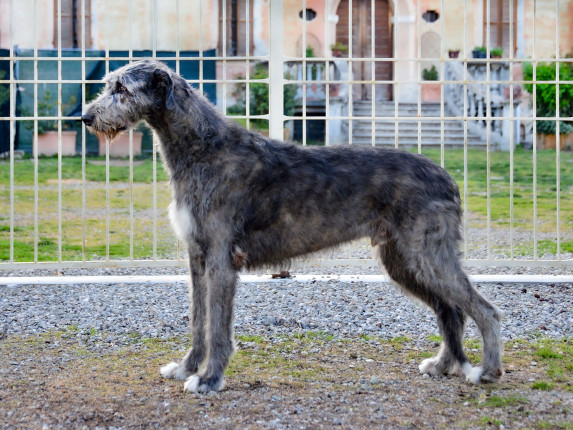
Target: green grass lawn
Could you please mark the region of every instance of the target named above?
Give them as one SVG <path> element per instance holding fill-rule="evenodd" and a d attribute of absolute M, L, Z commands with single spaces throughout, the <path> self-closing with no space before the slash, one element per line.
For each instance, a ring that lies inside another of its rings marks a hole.
<path fill-rule="evenodd" d="M 129 184 L 130 170 L 128 166 L 109 166 L 110 189 L 106 192 L 106 167 L 88 162 L 93 160 L 101 162 L 102 158 L 88 159 L 85 172 L 86 185 L 83 193 L 82 159 L 78 157 L 64 157 L 61 164 L 62 192 L 58 194 L 58 159 L 53 158 L 39 158 L 37 170 L 39 187 L 37 208 L 38 226 L 38 244 L 34 244 L 35 184 L 35 167 L 32 159 L 14 161 L 14 260 L 18 262 L 72 260 L 111 258 L 122 259 L 132 256 L 137 259 L 151 258 L 153 254 L 153 163 L 151 159 L 137 160 L 138 164 L 133 167 L 133 188 Z M 533 153 L 519 148 L 514 152 L 512 173 L 509 153 L 495 152 L 490 154 L 489 211 L 488 206 L 487 153 L 480 150 L 468 150 L 467 163 L 467 196 L 468 222 L 471 227 L 486 227 L 488 216 L 492 228 L 509 228 L 511 218 L 510 179 L 513 174 L 513 226 L 516 230 L 533 232 L 534 222 L 538 232 L 557 234 L 557 168 L 555 151 L 546 150 L 537 152 L 536 175 L 536 188 L 533 184 L 534 172 Z M 560 152 L 560 212 L 561 252 L 573 252 L 573 152 Z M 156 165 L 157 186 L 156 209 L 157 236 L 156 257 L 171 258 L 177 253 L 177 242 L 171 231 L 166 215 L 170 197 L 166 175 L 159 159 Z M 10 163 L 1 161 L 0 169 L 0 261 L 9 259 L 10 221 Z M 444 156 L 444 166 L 458 183 L 463 199 L 464 191 L 464 150 L 447 150 Z M 538 254 L 556 253 L 557 245 L 554 239 L 541 238 L 538 242 Z M 519 255 L 533 255 L 533 235 L 530 240 L 515 244 L 514 251 Z M 424 149 L 423 153 L 440 164 L 440 150 Z M 109 197 L 109 222 L 106 214 L 106 193 Z M 536 201 L 537 214 L 534 219 L 534 188 L 537 194 Z M 58 206 L 61 200 L 62 220 L 58 220 Z M 61 256 L 59 249 L 60 224 L 61 228 Z M 107 234 L 111 243 L 106 247 Z M 81 207 L 85 195 L 85 210 Z M 133 206 L 133 218 L 129 213 Z"/>

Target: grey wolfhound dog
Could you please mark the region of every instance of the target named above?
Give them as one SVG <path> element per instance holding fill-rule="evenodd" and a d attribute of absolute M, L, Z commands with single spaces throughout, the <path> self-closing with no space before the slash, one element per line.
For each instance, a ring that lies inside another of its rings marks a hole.
<path fill-rule="evenodd" d="M 437 355 L 421 362 L 420 373 L 436 375 L 451 373 L 459 365 L 468 380 L 473 383 L 497 381 L 502 375 L 500 327 L 501 312 L 474 289 L 460 265 L 459 254 L 461 211 L 459 191 L 454 181 L 444 170 L 423 156 L 393 149 L 344 145 L 320 148 L 306 148 L 270 139 L 244 129 L 224 116 L 181 77 L 160 62 L 146 60 L 124 66 L 106 77 L 106 85 L 99 97 L 86 107 L 82 120 L 90 130 L 111 139 L 144 120 L 154 132 L 165 167 L 169 174 L 173 200 L 169 208 L 170 219 L 178 236 L 185 243 L 189 253 L 192 347 L 179 364 L 173 362 L 161 368 L 163 377 L 185 380 L 184 391 L 199 392 L 222 390 L 224 382 L 224 371 L 234 351 L 233 309 L 238 273 L 241 269 L 277 265 L 292 258 L 359 238 L 370 237 L 375 257 L 402 290 L 426 303 L 436 314 L 443 342 Z M 463 351 L 462 344 L 467 315 L 477 323 L 485 343 L 481 367 L 472 367 Z"/>

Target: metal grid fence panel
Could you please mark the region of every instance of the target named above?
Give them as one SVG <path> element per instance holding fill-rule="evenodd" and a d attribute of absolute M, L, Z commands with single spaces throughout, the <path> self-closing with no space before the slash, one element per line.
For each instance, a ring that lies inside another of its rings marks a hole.
<path fill-rule="evenodd" d="M 570 5 L 568 1 L 517 2 L 513 1 L 453 2 L 449 0 L 392 2 L 373 0 L 262 2 L 251 0 L 190 1 L 174 0 L 125 1 L 1 0 L 3 20 L 0 91 L 3 158 L 0 162 L 2 199 L 0 207 L 0 268 L 185 265 L 185 251 L 171 232 L 166 214 L 169 191 L 153 139 L 145 127 L 126 136 L 126 150 L 116 159 L 116 143 L 96 142 L 79 120 L 82 108 L 98 92 L 104 75 L 126 63 L 148 57 L 160 58 L 211 98 L 230 118 L 273 138 L 294 140 L 303 145 L 386 145 L 425 154 L 447 169 L 459 184 L 464 207 L 464 255 L 468 265 L 573 266 L 573 159 L 568 139 L 573 113 L 562 107 L 573 87 L 571 46 L 563 46 L 563 28 L 573 25 L 562 11 Z M 42 148 L 41 140 L 49 129 L 57 136 L 51 153 Z M 555 27 L 552 53 L 538 39 L 547 35 Z M 508 46 L 501 58 L 493 58 L 499 40 Z M 68 130 L 77 132 L 70 150 L 64 141 Z M 554 127 L 554 149 L 546 149 L 550 127 Z M 554 19 L 549 24 L 540 21 L 539 8 Z M 364 264 L 352 258 L 339 264 Z M 478 40 L 484 47 L 471 54 Z"/>

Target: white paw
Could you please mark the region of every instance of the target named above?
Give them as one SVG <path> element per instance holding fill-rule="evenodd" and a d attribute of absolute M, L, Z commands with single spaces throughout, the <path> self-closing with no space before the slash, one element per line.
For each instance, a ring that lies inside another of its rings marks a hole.
<path fill-rule="evenodd" d="M 420 373 L 425 374 L 435 374 L 435 365 L 437 364 L 437 360 L 434 358 L 429 358 L 424 360 L 423 360 L 419 366 L 419 369 Z"/>
<path fill-rule="evenodd" d="M 468 362 L 467 364 L 471 369 L 471 370 L 467 368 L 465 363 L 463 370 L 467 381 L 477 385 L 481 382 L 481 377 L 483 373 L 483 370 L 481 366 L 479 366 L 471 368 L 471 364 L 470 366 Z"/>
<path fill-rule="evenodd" d="M 195 393 L 207 393 L 212 391 L 214 392 L 222 390 L 224 386 L 224 380 L 225 379 L 221 378 L 216 385 L 212 386 L 206 383 L 200 384 L 201 379 L 198 375 L 194 375 L 189 377 L 186 381 L 184 385 L 184 391 L 187 391 Z"/>
<path fill-rule="evenodd" d="M 199 389 L 200 377 L 196 375 L 195 375 L 188 377 L 184 385 L 184 386 L 183 390 L 195 393 L 199 392 Z"/>
<path fill-rule="evenodd" d="M 186 370 L 185 367 L 175 362 L 172 362 L 160 368 L 160 372 L 163 377 L 167 379 L 184 380 L 188 378 L 191 373 Z"/>

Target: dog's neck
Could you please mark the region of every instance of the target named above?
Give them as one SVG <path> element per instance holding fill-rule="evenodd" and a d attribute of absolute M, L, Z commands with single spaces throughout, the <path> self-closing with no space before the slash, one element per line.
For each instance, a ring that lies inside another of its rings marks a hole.
<path fill-rule="evenodd" d="M 223 124 L 228 121 L 209 103 L 190 103 L 186 106 L 177 106 L 173 111 L 165 110 L 163 114 L 145 120 L 154 132 L 155 138 L 159 145 L 161 154 L 172 178 L 187 169 L 192 165 L 206 158 L 223 145 L 225 139 L 220 133 L 228 128 Z M 193 90 L 192 97 L 202 97 Z"/>

